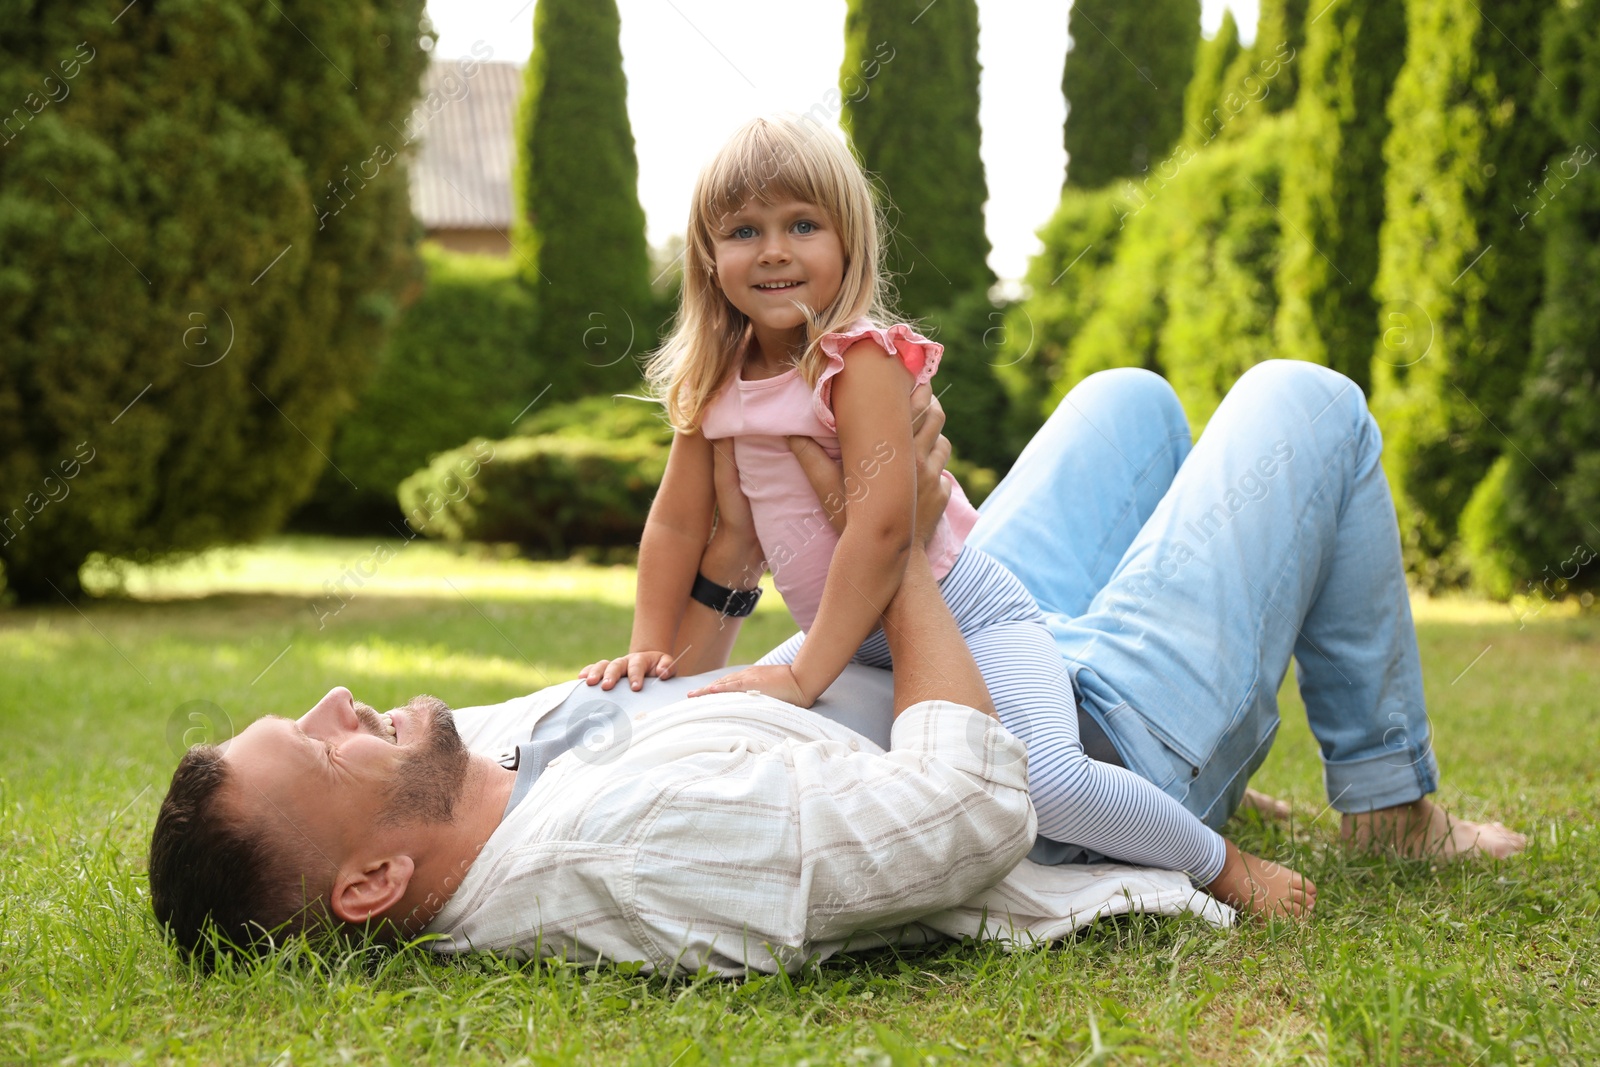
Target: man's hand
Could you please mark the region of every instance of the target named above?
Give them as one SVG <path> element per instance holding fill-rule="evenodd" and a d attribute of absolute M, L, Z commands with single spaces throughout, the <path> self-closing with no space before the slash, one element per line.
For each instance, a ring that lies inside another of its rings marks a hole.
<path fill-rule="evenodd" d="M 914 440 L 917 456 L 917 489 L 916 535 L 923 545 L 929 542 L 948 504 L 951 488 L 942 475 L 951 453 L 950 443 L 941 433 L 946 418 L 941 406 L 928 385 L 921 385 L 912 394 Z M 847 492 L 841 468 L 813 438 L 793 436 L 788 438 L 789 447 L 798 460 L 834 530 L 842 533 L 846 524 Z"/>
<path fill-rule="evenodd" d="M 789 665 L 769 665 L 752 667 L 723 677 L 706 686 L 691 691 L 687 696 L 692 697 L 717 693 L 757 691 L 803 708 L 809 708 L 815 703 L 815 697 L 806 695 L 801 689 Z"/>
<path fill-rule="evenodd" d="M 645 679 L 650 677 L 665 679 L 672 677 L 675 672 L 676 658 L 668 653 L 656 651 L 633 652 L 615 660 L 602 660 L 585 667 L 578 676 L 591 686 L 599 684 L 603 690 L 611 690 L 624 675 L 628 676 L 632 690 L 640 690 Z"/>
<path fill-rule="evenodd" d="M 756 535 L 751 507 L 739 483 L 739 473 L 733 457 L 731 440 L 713 441 L 713 477 L 718 521 L 701 563 L 701 573 L 710 580 L 736 590 L 749 590 L 758 585 L 765 568 L 761 547 Z"/>

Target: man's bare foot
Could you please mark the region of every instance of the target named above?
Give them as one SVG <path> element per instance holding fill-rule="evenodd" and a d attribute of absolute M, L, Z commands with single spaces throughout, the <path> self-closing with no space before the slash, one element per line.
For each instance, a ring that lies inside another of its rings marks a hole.
<path fill-rule="evenodd" d="M 1221 874 L 1205 888 L 1209 893 L 1244 913 L 1269 917 L 1304 917 L 1312 911 L 1316 898 L 1316 887 L 1309 879 L 1287 867 L 1241 851 L 1230 841 L 1226 841 L 1226 858 Z"/>
<path fill-rule="evenodd" d="M 1452 816 L 1442 807 L 1425 797 L 1411 803 L 1360 814 L 1344 814 L 1341 821 L 1341 841 L 1364 850 L 1391 852 L 1408 858 L 1452 860 L 1477 855 L 1503 859 L 1526 848 L 1526 837 L 1498 822 L 1476 823 Z"/>
<path fill-rule="evenodd" d="M 1257 811 L 1265 818 L 1277 821 L 1285 821 L 1291 817 L 1292 811 L 1289 803 L 1251 788 L 1247 788 L 1239 806 Z"/>

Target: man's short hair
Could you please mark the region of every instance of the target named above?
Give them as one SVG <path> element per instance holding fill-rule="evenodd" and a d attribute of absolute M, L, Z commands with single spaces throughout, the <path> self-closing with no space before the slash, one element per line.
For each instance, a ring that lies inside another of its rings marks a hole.
<path fill-rule="evenodd" d="M 149 861 L 150 900 L 157 920 L 185 954 L 210 964 L 217 948 L 258 952 L 323 920 L 326 914 L 320 898 L 307 902 L 307 873 L 297 869 L 261 824 L 230 811 L 225 788 L 231 776 L 218 747 L 196 745 L 180 760 L 152 832 Z"/>

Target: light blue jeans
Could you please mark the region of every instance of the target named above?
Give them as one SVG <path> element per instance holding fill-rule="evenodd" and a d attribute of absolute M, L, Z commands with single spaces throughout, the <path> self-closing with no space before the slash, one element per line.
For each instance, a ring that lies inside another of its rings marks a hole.
<path fill-rule="evenodd" d="M 1085 711 L 1104 728 L 1126 765 L 1163 789 L 1214 829 L 1226 822 L 1274 740 L 1279 721 L 1276 697 L 1293 655 L 1310 726 L 1320 746 L 1329 803 L 1340 812 L 1361 812 L 1416 800 L 1438 785 L 1391 493 L 1380 466 L 1381 436 L 1359 388 L 1336 371 L 1300 361 L 1270 361 L 1245 372 L 1192 448 L 1186 418 L 1169 384 L 1147 370 L 1121 369 L 1094 374 L 1071 391 L 988 500 L 969 542 L 1002 561 L 1024 582 L 1044 610 Z"/>

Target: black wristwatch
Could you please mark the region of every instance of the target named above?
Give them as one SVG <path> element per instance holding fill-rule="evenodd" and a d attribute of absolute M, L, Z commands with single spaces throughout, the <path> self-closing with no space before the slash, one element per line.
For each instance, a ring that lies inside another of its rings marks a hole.
<path fill-rule="evenodd" d="M 743 618 L 751 615 L 763 594 L 760 587 L 745 591 L 734 590 L 711 581 L 698 573 L 690 594 L 693 599 L 727 617 Z"/>

